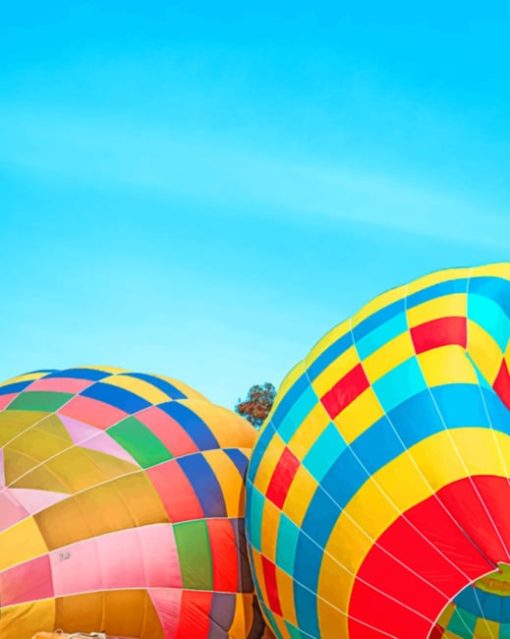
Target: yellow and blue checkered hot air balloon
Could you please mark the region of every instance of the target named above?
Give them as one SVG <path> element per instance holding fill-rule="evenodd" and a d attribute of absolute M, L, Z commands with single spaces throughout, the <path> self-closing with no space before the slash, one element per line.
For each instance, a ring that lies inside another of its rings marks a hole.
<path fill-rule="evenodd" d="M 260 434 L 248 470 L 247 526 L 252 566 L 264 613 L 278 638 L 369 639 L 510 638 L 510 386 L 508 345 L 510 334 L 510 263 L 438 272 L 385 293 L 327 334 L 284 380 L 272 412 Z"/>

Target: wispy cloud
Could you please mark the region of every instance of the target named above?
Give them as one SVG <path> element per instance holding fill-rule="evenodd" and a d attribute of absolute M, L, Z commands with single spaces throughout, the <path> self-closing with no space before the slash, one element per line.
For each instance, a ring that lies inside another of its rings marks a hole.
<path fill-rule="evenodd" d="M 140 127 L 134 122 L 40 112 L 34 113 L 5 109 L 0 112 L 0 133 L 4 141 L 0 148 L 0 165 L 26 171 L 54 180 L 125 190 L 144 190 L 159 198 L 175 197 L 222 206 L 226 215 L 241 206 L 259 215 L 283 215 L 324 224 L 343 219 L 429 237 L 506 249 L 510 226 L 510 221 L 503 211 L 484 211 L 481 204 L 469 202 L 459 195 L 439 192 L 427 185 L 406 183 L 390 175 L 356 172 L 343 165 L 335 166 L 306 163 L 299 158 L 288 158 L 276 148 L 267 152 L 228 145 L 224 140 L 165 128 Z"/>

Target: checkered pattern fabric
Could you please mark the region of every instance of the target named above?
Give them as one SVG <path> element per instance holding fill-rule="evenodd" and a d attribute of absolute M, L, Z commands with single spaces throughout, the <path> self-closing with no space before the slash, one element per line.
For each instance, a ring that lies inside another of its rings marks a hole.
<path fill-rule="evenodd" d="M 284 380 L 272 412 L 261 431 L 249 465 L 247 488 L 247 528 L 253 573 L 265 616 L 278 638 L 377 639 L 426 639 L 434 627 L 445 636 L 508 638 L 506 591 L 492 592 L 490 601 L 475 590 L 468 607 L 465 588 L 486 574 L 501 575 L 500 562 L 510 563 L 510 377 L 508 371 L 508 345 L 510 333 L 510 263 L 467 269 L 455 269 L 435 273 L 381 295 L 326 335 Z M 436 625 L 443 611 L 458 594 L 449 623 Z"/>
<path fill-rule="evenodd" d="M 263 625 L 254 603 L 253 587 L 246 557 L 244 533 L 244 477 L 255 434 L 249 423 L 232 413 L 207 401 L 202 395 L 181 383 L 166 377 L 103 367 L 83 367 L 61 371 L 49 370 L 27 373 L 0 385 L 0 636 L 4 639 L 30 639 L 35 632 L 62 628 L 67 632 L 103 630 L 112 635 L 150 639 L 215 639 L 260 637 Z"/>

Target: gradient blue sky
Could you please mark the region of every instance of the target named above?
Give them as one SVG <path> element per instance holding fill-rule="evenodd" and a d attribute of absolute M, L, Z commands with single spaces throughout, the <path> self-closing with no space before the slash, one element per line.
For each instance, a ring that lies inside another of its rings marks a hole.
<path fill-rule="evenodd" d="M 57 1 L 5 3 L 0 12 L 0 268 L 2 289 L 0 378 L 39 368 L 101 362 L 168 374 L 192 384 L 213 399 L 230 407 L 254 382 L 279 381 L 323 333 L 378 292 L 436 268 L 510 259 L 510 23 L 507 1 L 353 2 L 208 2 L 180 1 L 112 2 Z"/>

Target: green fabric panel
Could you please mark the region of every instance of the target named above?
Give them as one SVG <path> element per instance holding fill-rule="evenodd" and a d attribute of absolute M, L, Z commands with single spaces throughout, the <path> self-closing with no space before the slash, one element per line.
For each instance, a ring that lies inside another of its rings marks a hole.
<path fill-rule="evenodd" d="M 213 579 L 212 560 L 209 537 L 206 520 L 195 520 L 174 525 L 174 530 L 184 588 L 212 591 L 213 587 Z"/>
<path fill-rule="evenodd" d="M 267 606 L 262 605 L 264 612 L 270 623 L 271 630 L 277 639 L 284 639 L 284 638 L 277 625 L 274 617 L 272 613 Z"/>
<path fill-rule="evenodd" d="M 118 424 L 112 427 L 108 430 L 108 434 L 114 439 L 128 452 L 129 452 L 142 468 L 147 468 L 171 459 L 172 455 L 158 438 L 143 424 L 134 417 L 129 417 Z"/>
<path fill-rule="evenodd" d="M 510 639 L 510 623 L 501 623 L 500 626 L 499 635 L 498 639 Z"/>
<path fill-rule="evenodd" d="M 463 637 L 467 637 L 472 638 L 478 618 L 473 615 L 464 609 L 456 608 L 448 625 L 447 630 Z"/>
<path fill-rule="evenodd" d="M 26 391 L 17 396 L 7 408 L 7 410 L 30 410 L 50 412 L 54 412 L 74 396 L 70 393 L 35 391 Z"/>
<path fill-rule="evenodd" d="M 304 635 L 293 625 L 289 622 L 286 621 L 285 623 L 291 639 L 303 639 Z"/>
<path fill-rule="evenodd" d="M 277 538 L 276 561 L 276 565 L 289 574 L 293 574 L 295 560 L 297 549 L 299 534 L 299 529 L 287 516 L 282 513 L 280 519 Z"/>

